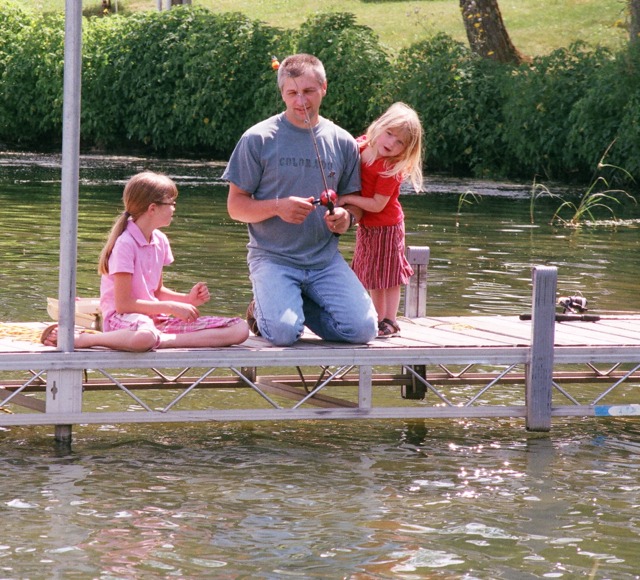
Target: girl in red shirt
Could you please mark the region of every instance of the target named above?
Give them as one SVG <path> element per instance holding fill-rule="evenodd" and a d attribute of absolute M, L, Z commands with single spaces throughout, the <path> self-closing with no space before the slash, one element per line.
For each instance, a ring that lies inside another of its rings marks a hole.
<path fill-rule="evenodd" d="M 359 207 L 365 211 L 356 233 L 356 244 L 352 264 L 353 269 L 364 286 L 369 291 L 378 315 L 378 337 L 395 336 L 401 331 L 396 320 L 401 294 L 401 287 L 408 283 L 413 271 L 405 256 L 405 242 L 404 215 L 399 199 L 401 182 L 406 179 L 410 180 L 416 192 L 422 189 L 422 128 L 416 112 L 406 104 L 398 102 L 393 104 L 386 112 L 369 126 L 365 135 L 357 139 L 360 149 L 362 190 L 360 195 L 340 195 L 340 205 L 349 204 Z"/>

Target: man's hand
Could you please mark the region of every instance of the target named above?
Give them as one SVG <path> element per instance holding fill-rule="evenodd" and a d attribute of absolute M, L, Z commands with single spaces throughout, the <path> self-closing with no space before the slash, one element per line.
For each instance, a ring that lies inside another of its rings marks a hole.
<path fill-rule="evenodd" d="M 351 215 L 347 209 L 340 207 L 336 207 L 333 214 L 331 214 L 327 211 L 324 217 L 327 226 L 330 231 L 336 234 L 344 234 L 349 229 L 351 220 Z"/>
<path fill-rule="evenodd" d="M 280 198 L 276 200 L 276 207 L 275 211 L 277 216 L 287 223 L 298 224 L 304 222 L 308 215 L 314 210 L 313 197 L 306 198 L 294 197 L 290 197 Z"/>

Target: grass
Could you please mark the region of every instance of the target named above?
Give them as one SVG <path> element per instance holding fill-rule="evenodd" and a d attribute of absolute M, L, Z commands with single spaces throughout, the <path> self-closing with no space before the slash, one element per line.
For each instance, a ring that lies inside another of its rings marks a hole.
<path fill-rule="evenodd" d="M 373 0 L 192 0 L 193 5 L 205 7 L 214 12 L 239 11 L 250 17 L 281 28 L 296 28 L 311 15 L 317 12 L 334 11 L 349 12 L 356 15 L 358 23 L 372 28 L 392 56 L 404 47 L 443 31 L 456 39 L 466 43 L 466 36 L 459 10 L 459 0 L 380 1 Z M 627 42 L 627 31 L 625 27 L 626 0 L 499 0 L 503 18 L 513 42 L 522 53 L 532 56 L 546 54 L 557 48 L 565 47 L 577 40 L 582 40 L 591 45 L 603 45 L 616 50 Z M 117 3 L 121 13 L 156 9 L 156 0 L 112 0 L 113 8 Z M 24 7 L 39 11 L 64 11 L 65 0 L 18 0 Z M 85 9 L 98 8 L 102 2 L 98 0 L 84 0 Z"/>
<path fill-rule="evenodd" d="M 550 223 L 558 223 L 565 226 L 577 228 L 588 221 L 592 224 L 599 223 L 594 214 L 594 210 L 606 210 L 614 220 L 617 220 L 613 204 L 622 205 L 620 198 L 630 200 L 637 205 L 636 197 L 622 189 L 610 189 L 608 181 L 603 175 L 596 175 L 587 190 L 582 196 L 577 204 L 571 201 L 564 201 L 555 211 Z M 599 173 L 603 170 L 611 170 L 623 172 L 633 183 L 633 177 L 623 168 L 603 162 L 615 141 L 608 146 L 597 167 Z M 574 213 L 569 220 L 562 219 L 559 214 L 566 208 Z"/>

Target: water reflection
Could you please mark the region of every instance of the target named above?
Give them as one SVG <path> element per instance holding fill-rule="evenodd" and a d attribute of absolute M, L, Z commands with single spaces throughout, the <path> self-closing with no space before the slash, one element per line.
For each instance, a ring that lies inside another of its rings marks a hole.
<path fill-rule="evenodd" d="M 86 577 L 115 578 L 215 577 L 246 578 L 493 578 L 587 577 L 597 565 L 600 577 L 633 578 L 639 564 L 636 518 L 639 473 L 637 446 L 640 430 L 633 422 L 583 420 L 555 426 L 548 437 L 525 433 L 519 420 L 499 420 L 410 422 L 382 421 L 359 423 L 307 422 L 234 425 L 207 424 L 172 426 L 129 425 L 124 428 L 78 427 L 72 455 L 58 458 L 45 439 L 29 430 L 5 433 L 0 469 L 3 479 L 5 521 L 11 522 L 11 536 L 5 531 L 0 552 L 11 559 L 4 577 L 72 577 L 81 571 Z"/>
<path fill-rule="evenodd" d="M 640 267 L 639 241 L 636 223 L 621 228 L 601 227 L 573 231 L 547 225 L 558 200 L 537 198 L 533 225 L 530 221 L 530 205 L 524 185 L 504 186 L 472 183 L 482 194 L 480 201 L 457 212 L 458 198 L 463 187 L 457 181 L 442 184 L 429 180 L 426 195 L 402 196 L 407 220 L 407 245 L 431 246 L 427 308 L 431 314 L 518 314 L 530 309 L 531 267 L 538 264 L 555 265 L 559 270 L 559 295 L 585 294 L 593 311 L 640 309 L 635 280 Z M 189 288 L 195 280 L 204 279 L 211 285 L 213 299 L 206 312 L 232 316 L 244 312 L 250 293 L 246 262 L 246 227 L 230 220 L 226 211 L 226 186 L 220 179 L 224 164 L 187 161 L 89 157 L 82 159 L 78 233 L 78 295 L 97 296 L 100 283 L 95 268 L 103 242 L 120 208 L 122 187 L 131 174 L 146 168 L 167 172 L 179 183 L 180 195 L 174 223 L 167 230 L 178 260 L 166 273 L 169 283 L 176 288 Z M 31 320 L 45 317 L 46 296 L 57 296 L 57 271 L 59 236 L 59 157 L 4 154 L 0 156 L 0 201 L 3 205 L 0 273 L 3 283 L 0 292 L 0 320 Z M 353 251 L 354 236 L 350 233 L 340 241 L 347 259 Z"/>
<path fill-rule="evenodd" d="M 640 560 L 637 552 L 640 434 L 637 420 L 574 419 L 555 423 L 549 435 L 527 434 L 520 419 L 395 421 L 77 426 L 72 450 L 55 450 L 49 426 L 3 429 L 0 468 L 4 499 L 0 507 L 5 524 L 0 535 L 0 564 L 3 578 L 209 578 L 304 579 L 445 578 L 637 578 Z M 427 308 L 433 314 L 518 313 L 529 309 L 531 265 L 541 263 L 559 266 L 559 292 L 570 295 L 582 290 L 594 309 L 640 309 L 636 283 L 640 257 L 637 229 L 599 229 L 570 232 L 545 225 L 554 208 L 549 199 L 537 203 L 535 224 L 530 224 L 528 201 L 520 189 L 506 199 L 494 194 L 456 216 L 458 186 L 454 183 L 434 194 L 404 197 L 409 244 L 432 246 Z M 179 182 L 180 196 L 175 222 L 168 230 L 178 262 L 166 272 L 171 286 L 188 288 L 197 278 L 209 281 L 213 293 L 211 313 L 242 313 L 250 292 L 245 261 L 246 229 L 227 218 L 220 164 L 92 157 L 83 159 L 79 225 L 78 294 L 97 295 L 96 258 L 118 209 L 123 184 L 131 174 L 147 167 L 167 172 Z M 46 319 L 46 296 L 57 295 L 59 167 L 57 158 L 1 155 L 0 320 Z M 230 391 L 218 393 L 232 407 L 241 403 Z M 353 237 L 347 234 L 341 242 L 347 256 L 353 250 Z M 196 395 L 206 404 L 209 392 Z"/>

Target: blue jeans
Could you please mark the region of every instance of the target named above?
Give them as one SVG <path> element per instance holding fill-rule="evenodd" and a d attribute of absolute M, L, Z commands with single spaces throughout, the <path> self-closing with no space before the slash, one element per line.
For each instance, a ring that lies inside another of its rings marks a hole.
<path fill-rule="evenodd" d="M 309 270 L 280 265 L 263 258 L 252 261 L 249 266 L 255 302 L 254 313 L 261 335 L 276 346 L 289 346 L 301 337 L 305 325 L 323 340 L 363 344 L 373 340 L 377 334 L 377 315 L 369 295 L 342 256 L 337 252 L 331 263 L 322 270 Z"/>

